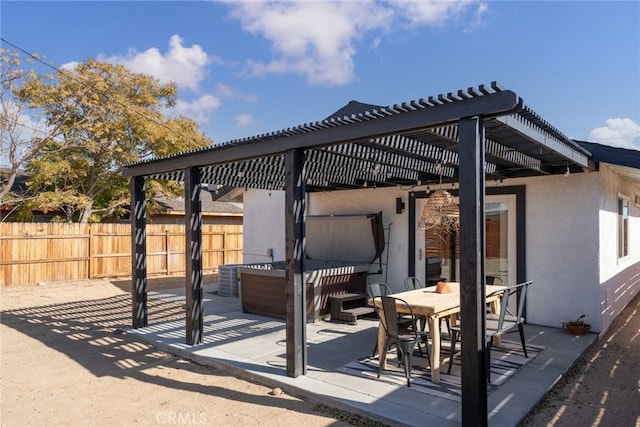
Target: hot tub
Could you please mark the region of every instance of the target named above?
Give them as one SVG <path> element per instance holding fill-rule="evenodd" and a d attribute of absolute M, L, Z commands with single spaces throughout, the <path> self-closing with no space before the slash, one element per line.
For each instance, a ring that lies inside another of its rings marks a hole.
<path fill-rule="evenodd" d="M 385 246 L 381 212 L 376 214 L 310 216 L 305 219 L 307 257 L 304 262 L 304 281 L 306 292 L 307 322 L 315 322 L 330 315 L 329 296 L 344 293 L 366 292 L 367 277 L 375 260 L 379 260 Z M 243 311 L 258 314 L 284 318 L 286 314 L 285 285 L 286 261 L 279 261 L 271 263 L 246 265 L 238 267 L 239 292 Z"/>

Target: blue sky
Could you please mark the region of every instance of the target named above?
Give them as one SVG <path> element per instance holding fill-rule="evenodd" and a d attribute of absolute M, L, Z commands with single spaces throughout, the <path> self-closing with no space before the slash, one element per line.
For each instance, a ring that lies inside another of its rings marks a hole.
<path fill-rule="evenodd" d="M 462 1 L 379 1 L 301 1 L 282 3 L 254 1 L 132 1 L 47 1 L 43 2 L 3 0 L 0 6 L 2 38 L 24 50 L 44 54 L 47 62 L 60 69 L 91 57 L 125 65 L 134 71 L 152 74 L 163 82 L 171 80 L 178 84 L 178 112 L 197 121 L 204 132 L 217 143 L 321 120 L 352 100 L 379 105 L 390 105 L 497 81 L 522 97 L 527 105 L 569 137 L 640 150 L 640 2 L 636 1 L 535 1 Z"/>

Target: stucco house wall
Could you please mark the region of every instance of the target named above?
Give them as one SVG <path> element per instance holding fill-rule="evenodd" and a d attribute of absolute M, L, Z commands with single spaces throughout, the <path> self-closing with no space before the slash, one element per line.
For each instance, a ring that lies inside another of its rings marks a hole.
<path fill-rule="evenodd" d="M 584 314 L 595 332 L 604 332 L 615 318 L 640 290 L 640 209 L 633 204 L 634 195 L 640 193 L 640 186 L 619 175 L 607 164 L 601 163 L 600 170 L 596 172 L 515 180 L 513 184 L 526 184 L 526 200 L 527 278 L 536 282 L 530 289 L 527 320 L 532 323 L 550 326 L 560 326 L 562 322 Z M 617 202 L 619 193 L 631 198 L 629 225 L 629 255 L 623 259 L 617 259 L 618 229 Z"/>
<path fill-rule="evenodd" d="M 613 320 L 640 290 L 640 207 L 634 204 L 634 196 L 640 193 L 640 184 L 634 183 L 619 177 L 612 168 L 605 164 L 601 164 L 601 183 L 604 190 L 600 195 L 599 204 L 600 240 L 599 279 L 602 320 L 605 331 Z M 630 200 L 628 256 L 619 259 L 617 253 L 617 244 L 618 222 L 617 209 L 618 195 L 627 196 Z"/>
<path fill-rule="evenodd" d="M 583 314 L 592 325 L 594 332 L 602 332 L 640 290 L 640 209 L 633 205 L 634 194 L 640 193 L 638 185 L 622 178 L 604 164 L 598 172 L 515 179 L 509 179 L 505 186 L 525 185 L 526 189 L 526 278 L 535 282 L 530 289 L 527 316 L 527 322 L 559 328 L 562 322 Z M 396 214 L 395 199 L 399 196 L 408 205 L 407 190 L 398 188 L 366 189 L 306 194 L 306 215 L 383 213 L 386 243 L 385 251 L 382 255 L 383 274 L 370 276 L 370 281 L 385 281 L 396 291 L 404 291 L 403 280 L 408 274 L 408 233 L 408 208 L 400 214 Z M 284 192 L 272 192 L 248 190 L 244 198 L 245 262 L 265 262 L 268 248 L 273 248 L 273 259 L 282 261 L 285 256 L 284 225 Z M 629 256 L 620 261 L 617 257 L 617 199 L 619 192 L 631 198 Z M 371 266 L 371 272 L 377 272 L 377 262 Z"/>
<path fill-rule="evenodd" d="M 527 321 L 536 324 L 560 327 L 562 322 L 585 314 L 594 331 L 600 329 L 598 278 L 598 228 L 598 195 L 602 190 L 598 173 L 577 174 L 533 178 L 523 181 L 526 187 L 526 278 L 535 282 L 529 289 L 527 312 Z"/>

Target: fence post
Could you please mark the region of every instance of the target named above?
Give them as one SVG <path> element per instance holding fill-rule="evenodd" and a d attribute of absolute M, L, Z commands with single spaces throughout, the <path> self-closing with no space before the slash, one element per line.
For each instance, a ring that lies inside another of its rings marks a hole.
<path fill-rule="evenodd" d="M 165 227 L 165 253 L 166 263 L 165 261 L 166 267 L 166 276 L 170 275 L 170 264 L 169 243 L 169 231 L 167 227 Z"/>
<path fill-rule="evenodd" d="M 227 253 L 228 248 L 227 241 L 227 231 L 225 230 L 223 230 L 223 252 L 222 265 L 226 265 Z"/>
<path fill-rule="evenodd" d="M 94 229 L 93 224 L 88 224 L 89 229 L 88 246 L 88 279 L 92 279 L 93 277 L 93 243 L 93 233 Z"/>

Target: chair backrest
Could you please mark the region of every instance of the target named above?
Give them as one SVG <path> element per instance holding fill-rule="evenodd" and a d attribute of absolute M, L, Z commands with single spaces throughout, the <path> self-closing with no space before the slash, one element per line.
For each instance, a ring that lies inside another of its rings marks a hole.
<path fill-rule="evenodd" d="M 498 318 L 497 331 L 500 332 L 514 326 L 513 321 L 516 324 L 524 322 L 524 311 L 528 287 L 534 281 L 525 282 L 510 286 L 505 289 L 492 292 L 490 295 L 498 293 L 503 293 L 500 303 L 500 313 Z M 510 327 L 505 329 L 504 321 L 508 315 Z"/>
<path fill-rule="evenodd" d="M 503 285 L 503 281 L 501 277 L 488 275 L 486 276 L 485 277 L 485 284 L 488 285 Z"/>
<path fill-rule="evenodd" d="M 426 259 L 426 279 L 438 278 L 441 276 L 442 266 L 442 259 L 437 257 L 430 257 Z"/>
<path fill-rule="evenodd" d="M 411 306 L 403 299 L 391 296 L 379 296 L 374 298 L 374 303 L 378 297 L 381 300 L 382 310 L 385 316 L 381 316 L 380 320 L 386 333 L 389 337 L 397 339 L 400 334 L 400 330 L 398 321 L 399 317 L 398 318 L 397 304 L 401 304 L 408 307 L 411 318 L 415 319 Z M 413 336 L 417 337 L 415 322 L 412 329 Z"/>
<path fill-rule="evenodd" d="M 411 290 L 420 289 L 424 287 L 420 281 L 420 280 L 415 277 L 407 277 L 404 281 L 405 286 L 407 290 Z"/>
<path fill-rule="evenodd" d="M 370 283 L 367 287 L 367 296 L 372 299 L 376 297 L 386 296 L 391 294 L 390 287 L 384 283 L 380 282 L 376 282 L 374 283 Z"/>

